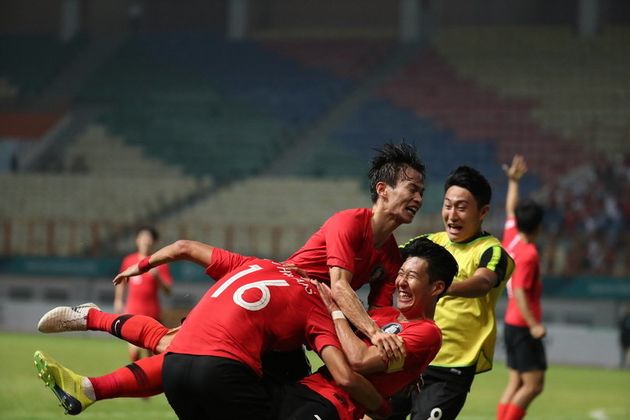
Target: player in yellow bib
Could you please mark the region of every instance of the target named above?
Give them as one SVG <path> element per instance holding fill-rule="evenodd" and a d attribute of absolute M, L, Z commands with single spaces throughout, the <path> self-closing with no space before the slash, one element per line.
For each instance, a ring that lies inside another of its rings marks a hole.
<path fill-rule="evenodd" d="M 423 375 L 423 383 L 420 393 L 417 388 L 406 395 L 400 395 L 394 400 L 395 411 L 400 414 L 389 419 L 404 419 L 409 412 L 412 420 L 455 419 L 464 404 L 475 374 L 491 370 L 496 337 L 495 305 L 513 269 L 515 263 L 501 245 L 500 240 L 483 230 L 482 223 L 490 208 L 491 188 L 485 177 L 475 169 L 463 165 L 451 173 L 446 181 L 442 213 L 444 231 L 423 235 L 443 246 L 452 253 L 459 265 L 459 271 L 447 293 L 436 305 L 435 320 L 443 334 L 443 344 L 438 354 Z"/>

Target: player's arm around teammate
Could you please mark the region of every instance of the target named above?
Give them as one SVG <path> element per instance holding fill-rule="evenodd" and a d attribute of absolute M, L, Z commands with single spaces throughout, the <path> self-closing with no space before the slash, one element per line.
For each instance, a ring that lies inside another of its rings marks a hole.
<path fill-rule="evenodd" d="M 331 289 L 335 300 L 343 310 L 344 315 L 348 317 L 356 327 L 370 338 L 372 342 L 379 349 L 383 349 L 380 353 L 382 359 L 398 359 L 403 358 L 405 354 L 405 350 L 401 340 L 397 336 L 383 332 L 374 321 L 370 318 L 356 294 L 349 285 L 352 277 L 352 273 L 339 267 L 333 267 L 330 269 L 331 277 Z"/>

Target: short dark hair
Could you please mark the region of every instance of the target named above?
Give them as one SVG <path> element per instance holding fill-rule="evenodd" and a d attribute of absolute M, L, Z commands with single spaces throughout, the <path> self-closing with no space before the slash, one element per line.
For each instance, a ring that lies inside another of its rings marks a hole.
<path fill-rule="evenodd" d="M 440 245 L 423 236 L 410 240 L 401 251 L 404 259 L 411 257 L 418 257 L 424 259 L 428 264 L 428 271 L 429 279 L 432 283 L 440 280 L 445 282 L 445 289 L 443 293 L 438 296 L 438 298 L 444 295 L 451 285 L 454 278 L 457 274 L 459 269 L 457 261 L 450 252 Z"/>
<path fill-rule="evenodd" d="M 526 234 L 533 234 L 541 224 L 544 216 L 544 210 L 538 203 L 531 199 L 526 199 L 519 202 L 515 210 L 516 225 L 518 230 Z"/>
<path fill-rule="evenodd" d="M 141 232 L 145 231 L 149 233 L 154 241 L 158 241 L 159 239 L 159 233 L 156 228 L 155 228 L 151 226 L 147 226 L 145 225 L 146 226 L 141 226 L 136 229 L 136 236 L 138 236 Z"/>
<path fill-rule="evenodd" d="M 460 166 L 450 173 L 445 183 L 444 192 L 445 192 L 452 186 L 457 186 L 467 190 L 475 197 L 479 209 L 486 205 L 490 204 L 492 196 L 492 190 L 488 181 L 480 172 L 473 168 L 468 166 Z"/>
<path fill-rule="evenodd" d="M 420 173 L 423 179 L 425 178 L 425 167 L 418 155 L 414 146 L 403 141 L 399 144 L 387 143 L 380 149 L 374 149 L 378 152 L 371 161 L 371 167 L 368 174 L 370 181 L 370 191 L 371 199 L 373 203 L 377 201 L 378 195 L 376 191 L 376 184 L 383 181 L 393 188 L 404 175 L 404 171 L 409 167 Z"/>

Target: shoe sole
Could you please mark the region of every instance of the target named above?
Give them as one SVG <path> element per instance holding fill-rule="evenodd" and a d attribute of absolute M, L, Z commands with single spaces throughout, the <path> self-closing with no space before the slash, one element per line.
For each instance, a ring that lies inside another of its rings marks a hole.
<path fill-rule="evenodd" d="M 34 363 L 37 370 L 39 378 L 43 381 L 46 387 L 48 387 L 59 401 L 60 405 L 64 410 L 66 414 L 75 415 L 82 412 L 81 403 L 63 391 L 59 387 L 56 383 L 54 378 L 48 367 L 48 363 L 44 355 L 41 352 L 37 351 L 34 355 Z"/>
<path fill-rule="evenodd" d="M 55 385 L 54 379 L 51 374 L 48 370 L 48 365 L 44 355 L 38 351 L 34 355 L 34 363 L 37 370 L 39 378 L 43 381 L 46 386 L 52 389 Z"/>

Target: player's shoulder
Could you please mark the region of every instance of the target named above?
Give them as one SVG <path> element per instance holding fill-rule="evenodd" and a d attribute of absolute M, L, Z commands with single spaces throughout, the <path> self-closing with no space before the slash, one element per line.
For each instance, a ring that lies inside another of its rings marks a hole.
<path fill-rule="evenodd" d="M 339 211 L 333 214 L 329 219 L 338 220 L 362 220 L 371 217 L 372 213 L 370 209 L 366 208 L 353 208 L 351 209 L 347 209 Z"/>
<path fill-rule="evenodd" d="M 370 209 L 364 208 L 359 208 L 355 209 L 349 209 L 340 211 L 334 214 L 326 221 L 322 227 L 322 231 L 337 232 L 354 233 L 364 235 L 369 227 L 372 213 Z"/>
<path fill-rule="evenodd" d="M 440 328 L 432 319 L 424 319 L 414 320 L 409 322 L 405 327 L 404 334 L 411 337 L 415 337 L 425 345 L 440 345 L 442 340 L 442 333 Z"/>

